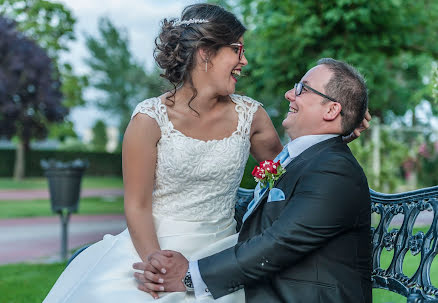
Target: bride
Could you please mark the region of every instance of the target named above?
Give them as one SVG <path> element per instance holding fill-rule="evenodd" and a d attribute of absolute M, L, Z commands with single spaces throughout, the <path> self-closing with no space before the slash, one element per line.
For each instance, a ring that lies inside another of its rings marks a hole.
<path fill-rule="evenodd" d="M 232 246 L 236 243 L 236 224 L 233 218 L 236 193 L 250 152 L 257 161 L 272 159 L 283 149 L 279 138 L 267 114 L 258 102 L 247 97 L 233 94 L 242 68 L 248 63 L 245 57 L 243 35 L 246 29 L 234 15 L 218 6 L 206 4 L 194 4 L 184 9 L 180 20 L 163 20 L 154 55 L 157 63 L 164 71 L 163 77 L 171 82 L 175 89 L 161 96 L 145 100 L 136 106 L 124 136 L 123 151 L 124 204 L 128 228 L 117 236 L 106 235 L 103 240 L 89 247 L 68 266 L 45 299 L 44 303 L 61 302 L 123 302 L 138 303 L 159 298 L 159 302 L 195 302 L 195 296 L 184 293 L 146 293 L 138 289 L 140 282 L 135 280 L 132 264 L 141 261 L 146 262 L 155 251 L 168 249 L 181 251 L 187 259 L 204 257 Z M 221 298 L 218 302 L 245 302 L 242 290 Z"/>

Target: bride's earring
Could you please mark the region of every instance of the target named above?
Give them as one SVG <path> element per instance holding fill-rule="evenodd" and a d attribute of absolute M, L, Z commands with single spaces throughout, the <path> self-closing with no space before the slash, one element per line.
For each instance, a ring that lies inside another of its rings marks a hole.
<path fill-rule="evenodd" d="M 208 70 L 208 57 L 205 61 L 205 72 L 209 71 Z"/>

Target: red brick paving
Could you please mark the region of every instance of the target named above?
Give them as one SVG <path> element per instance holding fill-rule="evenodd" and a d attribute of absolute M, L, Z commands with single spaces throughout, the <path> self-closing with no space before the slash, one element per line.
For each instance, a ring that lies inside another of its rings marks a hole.
<path fill-rule="evenodd" d="M 60 220 L 57 216 L 49 217 L 11 219 L 0 220 L 0 264 L 4 264 L 31 261 L 40 261 L 49 258 L 53 260 L 58 260 L 60 252 L 61 233 Z M 69 225 L 68 250 L 74 249 L 89 243 L 93 243 L 102 239 L 105 234 L 117 234 L 123 230 L 126 226 L 124 215 L 110 215 L 90 216 L 72 215 Z"/>

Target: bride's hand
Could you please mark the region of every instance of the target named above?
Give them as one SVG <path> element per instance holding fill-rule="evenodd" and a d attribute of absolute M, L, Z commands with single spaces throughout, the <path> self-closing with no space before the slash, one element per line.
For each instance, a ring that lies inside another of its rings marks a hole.
<path fill-rule="evenodd" d="M 371 116 L 368 110 L 367 110 L 365 114 L 365 116 L 359 127 L 354 130 L 350 135 L 346 136 L 343 137 L 343 141 L 346 143 L 349 143 L 358 138 L 363 131 L 369 128 L 370 125 L 369 122 L 371 120 Z"/>
<path fill-rule="evenodd" d="M 175 292 L 182 292 L 186 290 L 182 282 L 188 268 L 188 261 L 181 253 L 167 250 L 168 251 L 160 251 L 153 254 L 149 257 L 150 261 L 149 263 L 135 263 L 133 267 L 144 271 L 143 277 L 135 277 L 141 281 L 146 281 L 138 288 L 149 293 L 160 291 Z"/>
<path fill-rule="evenodd" d="M 165 274 L 166 273 L 166 269 L 164 265 L 168 263 L 167 262 L 166 258 L 171 258 L 173 255 L 171 251 L 167 250 L 157 250 L 147 256 L 147 259 L 149 263 L 153 267 L 155 271 Z"/>
<path fill-rule="evenodd" d="M 134 275 L 137 280 L 141 283 L 138 287 L 139 289 L 148 293 L 155 299 L 159 298 L 157 292 L 165 290 L 161 284 L 165 280 L 158 274 L 163 271 L 163 268 L 160 264 L 156 259 L 157 258 L 152 259 L 153 254 L 159 254 L 160 251 L 156 251 L 151 254 L 147 256 L 147 262 L 141 262 L 133 264 L 133 269 L 138 269 L 143 271 L 143 273 L 135 272 Z M 164 256 L 169 256 L 171 255 L 165 251 Z"/>

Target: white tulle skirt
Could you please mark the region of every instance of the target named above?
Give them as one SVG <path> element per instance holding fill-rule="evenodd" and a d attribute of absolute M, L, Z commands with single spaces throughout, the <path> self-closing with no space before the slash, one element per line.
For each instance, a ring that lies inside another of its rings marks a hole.
<path fill-rule="evenodd" d="M 198 300 L 192 295 L 181 292 L 169 293 L 159 293 L 160 299 L 154 300 L 149 294 L 137 289 L 138 283 L 133 275 L 132 264 L 141 261 L 132 243 L 128 229 L 115 236 L 106 235 L 104 239 L 89 247 L 73 260 L 59 278 L 43 303 L 56 303 L 60 302 L 67 303 L 79 302 L 108 303 L 140 303 L 152 301 L 166 303 L 191 302 L 208 302 L 237 303 L 245 301 L 244 291 L 241 290 L 215 300 L 210 296 Z M 176 221 L 166 218 L 155 218 L 155 223 L 157 234 L 161 249 L 168 249 L 178 251 L 190 260 L 200 259 L 230 247 L 237 243 L 237 234 L 235 234 L 235 219 L 205 222 Z"/>

